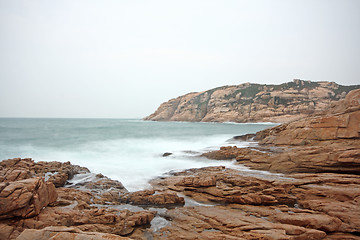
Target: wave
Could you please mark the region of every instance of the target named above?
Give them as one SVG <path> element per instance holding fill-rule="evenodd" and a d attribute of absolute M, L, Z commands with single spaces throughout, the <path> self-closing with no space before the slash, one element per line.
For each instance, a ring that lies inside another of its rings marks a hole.
<path fill-rule="evenodd" d="M 16 123 L 5 123 L 9 126 L 16 127 L 30 126 L 36 129 L 31 131 L 24 130 L 8 131 L 7 136 L 0 137 L 0 158 L 5 159 L 19 157 L 30 157 L 37 161 L 57 161 L 64 162 L 69 161 L 75 164 L 87 167 L 94 173 L 101 173 L 120 182 L 131 191 L 149 188 L 148 181 L 153 178 L 160 176 L 169 171 L 178 171 L 193 168 L 224 165 L 231 166 L 231 162 L 206 159 L 198 156 L 204 152 L 216 150 L 221 146 L 247 146 L 252 143 L 228 140 L 235 135 L 244 134 L 264 129 L 267 125 L 233 125 L 220 123 L 162 122 L 154 122 L 137 119 L 116 120 L 112 119 L 98 120 L 47 120 L 42 119 L 41 121 L 23 120 Z M 164 152 L 172 152 L 170 156 L 162 158 Z"/>

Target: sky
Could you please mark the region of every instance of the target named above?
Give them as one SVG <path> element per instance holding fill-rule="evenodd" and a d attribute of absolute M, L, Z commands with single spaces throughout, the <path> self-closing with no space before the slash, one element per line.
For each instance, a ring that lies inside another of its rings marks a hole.
<path fill-rule="evenodd" d="M 119 118 L 142 118 L 154 112 L 161 103 L 186 93 L 202 91 L 225 85 L 235 85 L 247 82 L 269 84 L 278 84 L 298 79 L 317 81 L 334 81 L 343 85 L 360 84 L 360 0 L 354 0 L 151 0 L 97 0 L 0 0 L 0 117 Z"/>

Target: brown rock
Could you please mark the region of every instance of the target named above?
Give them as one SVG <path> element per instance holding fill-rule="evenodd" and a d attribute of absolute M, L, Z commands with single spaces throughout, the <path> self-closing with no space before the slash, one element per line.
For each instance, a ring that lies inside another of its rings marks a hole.
<path fill-rule="evenodd" d="M 0 239 L 10 239 L 10 237 L 13 231 L 14 231 L 14 227 L 10 226 L 6 224 L 0 224 Z"/>
<path fill-rule="evenodd" d="M 359 232 L 360 228 L 360 209 L 359 205 L 360 187 L 360 177 L 355 175 L 325 174 L 310 175 L 302 174 L 295 174 L 292 176 L 308 181 L 308 183 L 300 185 L 299 187 L 293 190 L 293 192 L 298 200 L 298 203 L 301 207 L 312 210 L 325 213 L 330 216 L 340 219 L 342 223 L 339 228 L 339 231 L 344 232 Z"/>
<path fill-rule="evenodd" d="M 319 113 L 330 108 L 333 102 L 343 98 L 350 90 L 359 88 L 359 85 L 353 86 L 340 86 L 335 83 L 325 82 L 313 82 L 296 79 L 292 82 L 286 83 L 279 85 L 263 85 L 247 83 L 234 86 L 225 86 L 197 93 L 190 93 L 170 100 L 160 105 L 158 109 L 152 114 L 144 119 L 146 120 L 161 121 L 188 121 L 219 122 L 287 122 L 301 119 L 315 113 Z M 343 104 L 349 106 L 347 110 L 356 108 L 358 101 L 357 94 L 353 93 Z M 342 92 L 338 92 L 341 87 Z"/>
<path fill-rule="evenodd" d="M 352 234 L 344 233 L 333 233 L 335 234 L 330 234 L 325 238 L 323 239 L 328 240 L 360 240 L 360 237 Z"/>
<path fill-rule="evenodd" d="M 246 160 L 255 159 L 253 158 L 259 159 L 263 158 L 268 157 L 268 154 L 258 151 L 252 149 L 244 148 L 239 148 L 235 146 L 231 146 L 227 147 L 221 147 L 220 150 L 213 151 L 202 154 L 201 156 L 206 157 L 210 159 L 220 160 L 235 159 L 238 161 L 242 161 Z"/>
<path fill-rule="evenodd" d="M 73 185 L 67 185 L 71 188 L 83 190 L 85 189 L 93 195 L 95 199 L 94 202 L 98 204 L 120 204 L 119 196 L 123 195 L 123 194 L 128 192 L 126 188 L 119 181 L 110 179 L 106 177 L 101 174 L 99 174 L 92 178 L 88 182 L 83 182 Z"/>
<path fill-rule="evenodd" d="M 273 223 L 263 218 L 252 216 L 241 210 L 218 206 L 212 206 L 210 207 L 188 207 L 172 209 L 167 211 L 167 215 L 172 219 L 172 224 L 163 228 L 161 232 L 155 233 L 155 239 L 305 239 L 322 239 L 327 235 L 323 231 L 296 226 L 288 224 L 283 224 Z"/>
<path fill-rule="evenodd" d="M 31 178 L 31 173 L 28 171 L 24 169 L 24 170 L 13 169 L 10 169 L 1 171 L 2 172 L 2 176 L 0 176 L 0 182 L 8 182 L 21 180 L 29 178 Z"/>
<path fill-rule="evenodd" d="M 184 203 L 184 198 L 178 196 L 176 193 L 172 192 L 156 192 L 153 190 L 146 190 L 142 191 L 132 192 L 122 195 L 119 200 L 124 203 L 127 203 L 135 205 L 141 205 L 160 206 L 183 205 Z"/>
<path fill-rule="evenodd" d="M 9 239 L 14 239 L 25 229 L 42 229 L 49 226 L 75 226 L 82 231 L 108 233 L 124 236 L 130 234 L 138 227 L 144 226 L 148 225 L 155 216 L 155 212 L 149 211 L 132 212 L 125 210 L 120 211 L 115 209 L 107 208 L 108 209 L 92 207 L 80 208 L 76 207 L 78 203 L 77 201 L 67 206 L 47 207 L 40 212 L 40 214 L 31 218 L 23 219 L 14 218 L 14 219 L 1 220 L 0 223 L 4 226 L 11 226 L 4 234 L 10 234 Z"/>
<path fill-rule="evenodd" d="M 308 143 L 317 143 L 320 141 L 339 140 L 346 139 L 360 139 L 360 108 L 357 104 L 360 100 L 360 90 L 353 90 L 345 99 L 345 105 L 339 107 L 336 111 L 337 113 L 330 112 L 328 115 L 309 118 L 304 119 L 259 132 L 256 138 L 263 144 L 288 145 L 302 145 Z M 341 102 L 337 104 L 341 106 Z"/>
<path fill-rule="evenodd" d="M 4 160 L 0 162 L 0 182 L 7 182 L 20 180 L 27 179 L 33 177 L 43 177 L 47 178 L 47 175 L 49 175 L 48 181 L 53 182 L 56 187 L 61 187 L 76 174 L 83 173 L 89 173 L 89 169 L 75 165 L 73 165 L 69 162 L 62 163 L 58 162 L 39 162 L 35 163 L 31 158 L 15 158 L 13 159 Z"/>
<path fill-rule="evenodd" d="M 344 100 L 349 103 L 338 109 L 336 113 L 329 112 L 329 114 L 316 117 L 312 117 L 281 125 L 273 128 L 258 132 L 256 135 L 261 144 L 261 153 L 255 149 L 241 149 L 234 147 L 223 147 L 219 150 L 203 154 L 203 156 L 213 159 L 235 159 L 245 165 L 257 169 L 283 173 L 306 172 L 331 172 L 360 174 L 360 108 L 355 108 L 356 103 L 360 101 L 360 90 L 355 90 Z M 338 112 L 340 108 L 344 112 Z M 270 147 L 274 145 L 277 147 Z"/>
<path fill-rule="evenodd" d="M 213 167 L 187 170 L 165 179 L 159 179 L 152 182 L 155 187 L 166 187 L 184 194 L 202 203 L 209 204 L 229 204 L 224 207 L 229 214 L 240 215 L 245 213 L 244 221 L 253 218 L 265 220 L 273 224 L 273 230 L 261 228 L 259 232 L 257 227 L 252 225 L 247 232 L 262 234 L 255 237 L 237 232 L 239 229 L 228 226 L 223 222 L 219 223 L 222 227 L 206 224 L 194 219 L 194 214 L 192 210 L 179 210 L 180 217 L 170 214 L 174 218 L 168 234 L 178 234 L 185 239 L 190 239 L 194 236 L 195 232 L 191 233 L 190 226 L 186 219 L 193 219 L 196 231 L 208 237 L 206 229 L 217 229 L 212 234 L 221 239 L 237 234 L 244 239 L 268 238 L 295 239 L 321 239 L 325 237 L 324 233 L 329 234 L 337 232 L 357 233 L 360 219 L 359 206 L 358 200 L 359 196 L 360 177 L 356 175 L 330 173 L 308 174 L 293 174 L 285 177 L 279 176 L 273 176 L 269 179 L 265 176 L 247 176 L 235 170 Z M 215 178 L 215 183 L 206 186 L 198 183 L 207 178 Z M 206 207 L 209 214 L 215 206 Z M 196 216 L 202 221 L 207 218 L 203 216 Z M 206 223 L 213 224 L 211 217 Z M 218 217 L 224 217 L 219 213 Z M 180 231 L 185 228 L 185 232 Z"/>
<path fill-rule="evenodd" d="M 35 239 L 40 240 L 48 240 L 53 239 L 53 240 L 57 239 L 58 240 L 62 239 L 67 240 L 65 239 L 82 240 L 120 240 L 131 239 L 126 237 L 121 237 L 117 235 L 104 233 L 92 232 L 84 232 L 75 227 L 59 227 L 51 226 L 40 230 L 30 229 L 26 229 L 15 239 L 20 240 L 31 240 Z"/>
<path fill-rule="evenodd" d="M 181 177 L 180 173 L 173 177 L 163 180 L 158 180 L 156 184 L 159 186 L 164 185 L 173 190 L 182 192 L 186 195 L 196 199 L 201 202 L 237 203 L 245 204 L 260 205 L 285 204 L 293 205 L 296 200 L 290 193 L 290 192 L 294 185 L 285 182 L 262 179 L 249 176 L 240 176 L 236 170 L 216 168 L 212 169 L 217 171 L 208 170 L 212 168 L 204 168 L 191 171 L 192 176 L 188 176 L 189 172 L 181 172 L 185 175 Z"/>
<path fill-rule="evenodd" d="M 3 219 L 15 217 L 20 217 L 25 218 L 34 216 L 39 214 L 42 208 L 53 202 L 57 200 L 57 194 L 54 185 L 51 183 L 45 183 L 42 178 L 34 178 L 30 179 L 23 180 L 7 183 L 0 183 L 0 219 Z"/>

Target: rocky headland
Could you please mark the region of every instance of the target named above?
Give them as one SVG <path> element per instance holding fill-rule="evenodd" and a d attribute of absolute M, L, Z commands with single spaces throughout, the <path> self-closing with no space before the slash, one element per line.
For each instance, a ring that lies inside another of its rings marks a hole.
<path fill-rule="evenodd" d="M 129 193 L 120 182 L 112 180 L 100 174 L 92 174 L 85 168 L 67 163 L 51 162 L 35 162 L 31 159 L 11 159 L 0 162 L 0 239 L 291 239 L 295 240 L 320 239 L 360 239 L 360 89 L 351 92 L 343 99 L 330 105 L 327 111 L 315 116 L 308 117 L 259 132 L 253 135 L 234 137 L 239 141 L 251 139 L 259 143 L 249 148 L 225 147 L 202 155 L 207 158 L 234 161 L 239 164 L 239 168 L 209 167 L 172 173 L 165 177 L 160 177 L 151 181 L 153 189 Z M 253 170 L 243 170 L 243 164 Z"/>
<path fill-rule="evenodd" d="M 312 114 L 317 114 L 329 108 L 333 102 L 343 99 L 349 91 L 360 88 L 360 85 L 348 86 L 339 85 L 333 82 L 314 82 L 295 79 L 294 81 L 278 85 L 267 85 L 246 83 L 234 86 L 225 86 L 201 92 L 191 93 L 172 99 L 160 105 L 158 109 L 152 114 L 144 119 L 146 120 L 161 121 L 180 121 L 203 122 L 273 122 L 282 123 L 299 119 L 306 117 Z"/>

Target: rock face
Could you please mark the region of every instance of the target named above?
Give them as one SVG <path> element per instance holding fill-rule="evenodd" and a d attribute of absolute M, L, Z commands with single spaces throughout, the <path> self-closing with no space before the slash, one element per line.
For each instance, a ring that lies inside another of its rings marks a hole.
<path fill-rule="evenodd" d="M 338 140 L 343 141 L 348 139 L 352 140 L 360 138 L 360 90 L 354 90 L 349 93 L 344 100 L 334 104 L 325 116 L 320 116 L 304 119 L 286 124 L 281 125 L 277 127 L 262 131 L 256 134 L 256 138 L 262 144 L 289 145 L 313 145 L 321 142 Z"/>
<path fill-rule="evenodd" d="M 295 81 L 277 85 L 264 85 L 247 83 L 235 86 L 225 86 L 198 93 L 190 93 L 168 101 L 160 105 L 156 112 L 145 118 L 145 120 L 162 121 L 186 121 L 219 122 L 285 122 L 300 119 L 314 113 L 318 113 L 330 107 L 332 102 L 343 99 L 349 91 L 360 88 L 360 85 L 350 86 L 342 86 L 332 82 L 313 82 L 301 80 L 293 80 Z"/>
<path fill-rule="evenodd" d="M 203 154 L 203 156 L 213 159 L 235 159 L 240 163 L 250 167 L 258 169 L 284 173 L 307 172 L 330 172 L 360 174 L 360 90 L 355 90 L 350 92 L 346 98 L 335 105 L 330 109 L 328 113 L 321 116 L 310 117 L 261 131 L 256 134 L 256 139 L 260 142 L 260 147 L 254 149 L 231 147 L 223 147 L 219 150 Z"/>
<path fill-rule="evenodd" d="M 55 202 L 57 198 L 57 193 L 56 193 L 54 185 L 50 182 L 45 183 L 43 178 L 32 178 L 30 179 L 21 180 L 13 182 L 6 182 L 0 183 L 0 219 L 5 219 L 9 218 L 18 217 L 26 218 L 35 216 L 39 214 L 43 207 L 45 207 L 49 204 Z"/>

